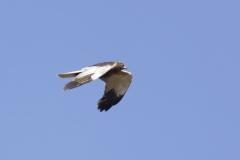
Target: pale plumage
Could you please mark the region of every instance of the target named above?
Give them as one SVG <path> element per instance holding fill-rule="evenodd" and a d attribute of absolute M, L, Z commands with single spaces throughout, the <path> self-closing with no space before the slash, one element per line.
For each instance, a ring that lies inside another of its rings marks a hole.
<path fill-rule="evenodd" d="M 87 67 L 84 68 L 78 71 L 69 72 L 60 74 L 58 74 L 59 77 L 64 78 L 75 77 L 71 82 L 67 83 L 63 89 L 64 90 L 68 90 L 82 85 L 92 81 L 98 78 L 102 80 L 106 83 L 103 97 L 98 101 L 98 109 L 101 111 L 105 110 L 105 111 L 109 110 L 112 106 L 117 104 L 123 97 L 130 85 L 132 78 L 132 74 L 129 72 L 122 70 L 127 68 L 123 63 L 119 62 L 103 62 L 105 63 L 100 63 Z"/>

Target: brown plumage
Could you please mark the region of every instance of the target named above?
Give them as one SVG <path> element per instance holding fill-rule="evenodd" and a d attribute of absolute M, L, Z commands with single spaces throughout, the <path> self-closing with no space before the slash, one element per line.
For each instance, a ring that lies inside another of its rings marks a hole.
<path fill-rule="evenodd" d="M 105 111 L 109 110 L 112 106 L 117 104 L 123 97 L 130 85 L 132 78 L 132 77 L 131 73 L 123 70 L 127 68 L 123 63 L 119 62 L 103 62 L 105 63 L 100 63 L 87 67 L 83 68 L 82 70 L 76 71 L 60 74 L 58 74 L 59 77 L 64 78 L 75 77 L 71 82 L 67 83 L 63 89 L 64 90 L 68 90 L 82 85 L 92 81 L 98 78 L 99 78 L 106 83 L 103 97 L 98 101 L 98 109 L 101 111 L 105 110 Z"/>

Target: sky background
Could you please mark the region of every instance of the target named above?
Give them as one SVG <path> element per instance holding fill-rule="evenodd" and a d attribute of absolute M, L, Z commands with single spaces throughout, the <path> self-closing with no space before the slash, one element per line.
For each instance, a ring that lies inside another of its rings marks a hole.
<path fill-rule="evenodd" d="M 0 131 L 0 160 L 7 160 L 137 160 L 240 160 L 240 154 L 240 29 L 239 10 L 240 2 L 236 0 L 205 0 L 197 1 L 187 0 L 179 1 L 175 0 L 165 1 L 141 0 L 135 1 L 123 0 L 119 1 L 99 0 L 66 1 L 48 0 L 35 1 L 25 0 L 0 0 L 0 60 L 1 74 Z M 72 71 L 104 61 L 120 61 L 125 63 L 133 76 L 131 86 L 121 102 L 106 112 L 98 112 L 97 107 L 97 101 L 102 97 L 104 85 L 102 81 L 98 80 L 69 91 L 63 92 L 62 87 L 72 79 L 61 79 L 57 77 L 58 73 Z"/>

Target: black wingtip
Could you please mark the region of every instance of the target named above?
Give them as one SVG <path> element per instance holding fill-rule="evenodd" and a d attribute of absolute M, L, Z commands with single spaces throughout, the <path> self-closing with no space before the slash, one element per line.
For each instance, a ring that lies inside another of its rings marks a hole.
<path fill-rule="evenodd" d="M 123 97 L 125 95 L 121 95 L 117 96 L 113 89 L 104 94 L 102 98 L 98 101 L 98 108 L 100 111 L 101 112 L 105 110 L 106 111 L 108 111 L 112 106 L 117 104 Z"/>
<path fill-rule="evenodd" d="M 113 105 L 107 107 L 105 106 L 99 106 L 98 108 L 100 112 L 105 111 L 105 112 L 109 110 L 112 106 Z"/>

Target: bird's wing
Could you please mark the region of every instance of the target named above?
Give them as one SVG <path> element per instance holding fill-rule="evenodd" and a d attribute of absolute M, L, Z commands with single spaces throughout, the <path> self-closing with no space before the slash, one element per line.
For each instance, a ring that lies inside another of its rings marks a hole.
<path fill-rule="evenodd" d="M 109 63 L 101 63 L 88 67 L 86 67 L 79 71 L 78 72 L 78 74 L 76 72 L 77 72 L 77 71 L 73 72 L 69 72 L 69 74 L 68 73 L 63 74 L 59 74 L 60 77 L 67 77 L 69 75 L 68 77 L 69 77 L 75 73 L 77 74 L 76 76 L 71 82 L 67 83 L 63 89 L 64 90 L 68 90 L 79 86 L 92 81 L 98 78 L 106 73 L 112 69 L 116 66 L 116 63 L 109 62 Z"/>
<path fill-rule="evenodd" d="M 101 111 L 105 110 L 106 111 L 110 109 L 113 105 L 115 105 L 122 99 L 130 85 L 132 79 L 132 75 L 130 72 L 124 71 L 122 70 L 116 74 L 112 74 L 111 76 L 103 78 L 100 79 L 106 82 L 104 94 L 102 98 L 98 101 L 98 109 Z"/>
<path fill-rule="evenodd" d="M 79 71 L 75 71 L 64 73 L 59 74 L 57 75 L 61 78 L 66 78 L 75 77 L 82 72 L 84 71 L 82 70 L 77 70 Z"/>

